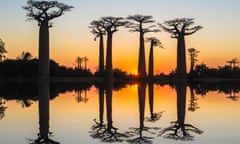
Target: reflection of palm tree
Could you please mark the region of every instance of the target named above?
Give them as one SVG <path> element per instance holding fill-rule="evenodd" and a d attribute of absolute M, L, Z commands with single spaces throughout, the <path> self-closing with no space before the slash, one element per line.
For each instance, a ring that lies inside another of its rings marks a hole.
<path fill-rule="evenodd" d="M 201 134 L 204 132 L 190 124 L 186 124 L 185 121 L 185 116 L 186 98 L 186 85 L 184 82 L 176 85 L 177 95 L 177 121 L 171 122 L 172 125 L 162 130 L 159 135 L 164 137 L 167 138 L 171 139 L 187 141 L 190 140 L 194 140 L 194 136 L 189 133 L 192 132 L 197 134 Z"/>
<path fill-rule="evenodd" d="M 129 128 L 133 131 L 126 132 L 130 135 L 128 136 L 136 136 L 134 135 L 138 136 L 132 139 L 127 140 L 129 143 L 140 144 L 142 143 L 151 144 L 152 142 L 153 137 L 148 136 L 144 136 L 143 133 L 144 132 L 149 132 L 150 134 L 154 134 L 154 132 L 150 131 L 151 129 L 156 130 L 159 128 L 154 128 L 146 127 L 144 124 L 144 116 L 145 106 L 146 88 L 146 83 L 142 83 L 138 85 L 138 90 L 139 114 L 139 121 L 140 123 L 139 128 Z"/>
<path fill-rule="evenodd" d="M 239 98 L 240 97 L 236 95 L 237 92 L 233 89 L 231 87 L 230 91 L 230 95 L 226 98 L 232 99 L 230 100 L 237 101 Z"/>
<path fill-rule="evenodd" d="M 149 91 L 148 89 L 149 95 L 149 101 L 150 113 L 150 117 L 146 119 L 148 119 L 148 121 L 153 122 L 154 122 L 160 119 L 162 115 L 163 112 L 155 113 L 153 109 L 154 105 L 154 83 L 152 82 L 147 83 L 149 84 Z"/>
<path fill-rule="evenodd" d="M 84 100 L 82 97 L 82 90 L 83 89 L 79 88 L 75 90 L 77 91 L 76 101 L 79 103 L 83 101 L 85 104 L 88 100 L 87 95 L 87 89 L 84 89 Z"/>
<path fill-rule="evenodd" d="M 5 102 L 4 99 L 0 97 L 0 120 L 3 119 L 4 115 L 5 117 L 5 110 L 8 108 L 5 106 Z"/>
<path fill-rule="evenodd" d="M 194 111 L 199 108 L 199 107 L 196 101 L 198 100 L 195 96 L 194 90 L 192 86 L 191 85 L 189 86 L 190 90 L 190 97 L 191 95 L 190 99 L 190 103 L 188 109 L 188 110 L 193 112 Z"/>
<path fill-rule="evenodd" d="M 59 144 L 59 142 L 57 142 L 49 138 L 49 137 L 53 133 L 49 132 L 49 81 L 43 80 L 44 81 L 39 81 L 38 88 L 39 107 L 39 129 L 40 133 L 38 134 L 38 138 L 34 140 L 30 140 L 32 141 L 31 144 Z"/>

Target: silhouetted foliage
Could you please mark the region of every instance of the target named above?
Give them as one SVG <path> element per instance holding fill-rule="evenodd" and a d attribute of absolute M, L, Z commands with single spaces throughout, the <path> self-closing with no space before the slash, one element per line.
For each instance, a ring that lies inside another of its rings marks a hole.
<path fill-rule="evenodd" d="M 199 60 L 197 59 L 198 55 L 198 53 L 201 51 L 199 51 L 194 48 L 190 48 L 188 49 L 190 60 L 190 73 L 189 71 L 190 75 L 191 75 L 194 70 L 195 66 L 195 63 Z"/>

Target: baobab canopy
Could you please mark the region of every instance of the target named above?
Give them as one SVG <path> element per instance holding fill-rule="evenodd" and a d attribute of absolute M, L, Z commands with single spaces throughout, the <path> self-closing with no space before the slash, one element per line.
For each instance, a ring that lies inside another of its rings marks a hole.
<path fill-rule="evenodd" d="M 27 5 L 22 8 L 28 11 L 27 16 L 30 18 L 27 20 L 37 20 L 41 25 L 41 22 L 45 21 L 49 21 L 64 14 L 65 11 L 70 11 L 71 8 L 73 8 L 73 6 L 65 5 L 67 4 L 60 3 L 56 1 L 42 1 L 28 0 Z"/>

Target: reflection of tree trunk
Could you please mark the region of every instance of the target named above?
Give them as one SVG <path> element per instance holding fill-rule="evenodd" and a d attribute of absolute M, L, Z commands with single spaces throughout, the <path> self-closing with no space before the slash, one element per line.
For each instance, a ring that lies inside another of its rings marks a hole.
<path fill-rule="evenodd" d="M 142 79 L 146 78 L 146 68 L 145 59 L 145 55 L 144 40 L 144 33 L 142 32 L 140 32 L 140 38 L 139 36 L 140 44 L 139 54 L 138 65 L 138 72 L 139 78 L 144 78 Z"/>
<path fill-rule="evenodd" d="M 146 85 L 145 83 L 141 83 L 140 85 L 139 83 L 138 92 L 139 108 L 139 113 L 140 127 L 140 131 L 143 130 L 144 126 L 144 115 L 145 105 L 146 89 Z"/>
<path fill-rule="evenodd" d="M 112 91 L 111 87 L 113 86 L 109 86 L 112 84 L 107 84 L 106 95 L 106 106 L 107 112 L 106 110 L 107 116 L 107 128 L 110 132 L 112 128 L 113 128 L 112 123 Z"/>
<path fill-rule="evenodd" d="M 176 71 L 178 78 L 186 78 L 186 61 L 185 42 L 184 35 L 182 35 L 180 34 L 177 40 L 177 69 Z"/>
<path fill-rule="evenodd" d="M 104 46 L 103 39 L 103 35 L 100 35 L 99 46 L 99 72 L 103 72 L 104 70 Z"/>
<path fill-rule="evenodd" d="M 151 40 L 151 44 L 149 58 L 149 66 L 148 64 L 149 69 L 148 74 L 149 72 L 148 77 L 151 82 L 152 81 L 154 76 L 154 63 L 153 48 L 153 43 Z"/>
<path fill-rule="evenodd" d="M 49 81 L 45 81 L 40 81 L 39 84 L 38 94 L 39 102 L 39 121 L 40 129 L 39 127 L 40 133 L 40 137 L 44 139 L 46 141 L 48 141 L 49 127 Z"/>
<path fill-rule="evenodd" d="M 99 89 L 99 117 L 100 125 L 104 124 L 103 123 L 103 119 L 104 109 L 104 87 L 100 86 Z"/>
<path fill-rule="evenodd" d="M 39 36 L 39 69 L 38 71 L 40 80 L 41 79 L 49 79 L 49 28 L 48 21 L 47 20 L 43 21 L 40 25 Z"/>
<path fill-rule="evenodd" d="M 153 94 L 154 95 L 153 83 L 151 81 L 149 84 L 149 104 L 151 116 L 151 120 L 155 119 L 154 118 L 154 111 L 153 110 L 154 100 L 153 96 L 154 98 Z"/>
<path fill-rule="evenodd" d="M 184 127 L 185 116 L 186 100 L 186 84 L 184 83 L 180 83 L 182 84 L 178 84 L 176 85 L 177 95 L 177 121 L 180 126 L 180 127 Z"/>

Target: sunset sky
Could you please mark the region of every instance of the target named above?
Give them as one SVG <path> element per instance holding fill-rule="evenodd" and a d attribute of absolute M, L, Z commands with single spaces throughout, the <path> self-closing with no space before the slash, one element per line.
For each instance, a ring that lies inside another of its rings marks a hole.
<path fill-rule="evenodd" d="M 53 26 L 50 30 L 50 57 L 62 65 L 73 67 L 77 56 L 87 56 L 89 59 L 88 66 L 94 73 L 98 64 L 98 41 L 94 41 L 94 36 L 90 33 L 89 24 L 92 20 L 96 20 L 104 16 L 116 16 L 125 17 L 136 14 L 148 15 L 152 15 L 157 23 L 162 23 L 166 20 L 185 17 L 188 18 L 195 18 L 195 24 L 205 27 L 196 33 L 186 38 L 186 48 L 193 47 L 200 51 L 198 59 L 198 63 L 205 62 L 208 66 L 213 67 L 224 65 L 226 61 L 235 58 L 240 59 L 240 7 L 240 0 L 58 0 L 61 2 L 74 6 L 74 9 L 53 21 Z M 26 21 L 26 11 L 21 8 L 26 5 L 27 0 L 2 0 L 0 7 L 1 11 L 0 15 L 1 19 L 0 26 L 0 37 L 5 43 L 7 52 L 6 57 L 12 59 L 20 55 L 22 51 L 29 51 L 34 57 L 38 57 L 38 29 L 37 22 L 33 21 Z M 138 33 L 130 33 L 126 28 L 120 28 L 118 32 L 114 33 L 113 38 L 113 64 L 114 68 L 120 68 L 131 73 L 135 73 L 137 68 L 138 48 Z M 155 48 L 155 73 L 168 72 L 175 69 L 176 65 L 176 39 L 171 39 L 169 34 L 163 31 L 155 34 L 149 33 L 144 37 L 155 36 L 160 39 L 166 49 Z M 146 60 L 148 60 L 149 48 L 149 43 L 146 43 Z"/>

